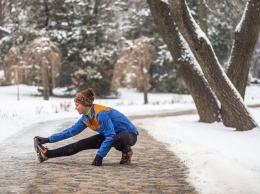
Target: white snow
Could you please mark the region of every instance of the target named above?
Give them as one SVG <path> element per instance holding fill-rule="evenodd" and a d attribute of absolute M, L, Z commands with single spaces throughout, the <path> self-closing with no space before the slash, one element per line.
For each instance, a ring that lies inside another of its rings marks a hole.
<path fill-rule="evenodd" d="M 4 28 L 0 26 L 0 31 L 2 31 L 9 34 L 12 32 L 8 29 L 6 28 Z"/>
<path fill-rule="evenodd" d="M 243 132 L 238 132 L 231 128 L 227 128 L 221 123 L 206 124 L 198 122 L 198 115 L 192 115 L 188 116 L 179 116 L 173 117 L 142 119 L 134 120 L 133 122 L 145 129 L 153 136 L 160 141 L 167 143 L 168 149 L 174 152 L 189 169 L 189 182 L 194 185 L 200 193 L 228 194 L 260 193 L 260 129 L 256 128 L 252 130 Z M 49 101 L 44 101 L 42 97 L 37 97 L 37 87 L 30 87 L 23 85 L 11 86 L 0 87 L 0 117 L 1 129 L 0 143 L 4 141 L 9 137 L 36 123 L 65 118 L 75 118 L 75 122 L 80 117 L 74 109 L 73 98 L 57 98 L 51 97 Z M 98 99 L 94 102 L 114 107 L 128 116 L 133 115 L 140 115 L 191 109 L 196 108 L 190 95 L 162 94 L 148 94 L 149 104 L 143 105 L 143 94 L 139 93 L 135 90 L 121 89 L 120 91 L 121 95 L 119 99 Z M 254 86 L 249 86 L 246 91 L 245 104 L 260 104 L 260 87 Z M 260 108 L 248 108 L 258 123 L 260 123 Z M 60 106 L 69 105 L 68 111 Z M 63 90 L 55 90 L 56 94 Z M 50 131 L 51 134 L 51 129 L 45 129 Z"/>
<path fill-rule="evenodd" d="M 168 1 L 169 0 L 160 0 L 166 4 L 169 4 Z"/>
<path fill-rule="evenodd" d="M 236 27 L 235 32 L 239 33 L 240 32 L 244 21 L 246 16 L 246 12 L 248 11 L 249 2 L 247 0 L 246 4 L 243 14 L 240 20 L 240 21 Z"/>

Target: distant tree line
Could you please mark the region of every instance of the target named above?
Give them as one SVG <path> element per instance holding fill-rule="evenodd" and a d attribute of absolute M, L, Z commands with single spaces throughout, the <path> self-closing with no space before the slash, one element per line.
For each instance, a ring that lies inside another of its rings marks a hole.
<path fill-rule="evenodd" d="M 20 49 L 21 53 L 25 53 L 29 46 L 36 38 L 43 37 L 49 38 L 59 49 L 61 53 L 61 65 L 59 71 L 59 79 L 55 81 L 55 86 L 65 87 L 69 90 L 76 89 L 81 90 L 87 87 L 94 87 L 98 96 L 106 96 L 110 94 L 112 80 L 114 73 L 114 68 L 123 51 L 130 53 L 135 41 L 144 36 L 149 43 L 153 47 L 151 64 L 149 64 L 149 82 L 147 88 L 139 87 L 139 89 L 143 91 L 147 90 L 155 92 L 165 92 L 188 93 L 189 91 L 179 72 L 174 64 L 176 59 L 172 58 L 167 46 L 158 31 L 158 27 L 154 23 L 154 19 L 151 15 L 149 6 L 145 0 L 28 0 L 23 1 L 9 0 L 0 0 L 0 67 L 2 67 L 4 58 L 14 44 Z M 189 0 L 188 3 L 194 17 L 203 26 L 222 65 L 226 64 L 231 51 L 235 25 L 241 17 L 245 4 L 242 0 L 231 1 L 211 1 Z M 41 86 L 48 82 L 46 79 L 45 82 L 34 82 L 29 84 L 38 84 Z M 253 61 L 260 61 L 255 56 Z M 26 83 L 25 79 L 22 83 Z"/>

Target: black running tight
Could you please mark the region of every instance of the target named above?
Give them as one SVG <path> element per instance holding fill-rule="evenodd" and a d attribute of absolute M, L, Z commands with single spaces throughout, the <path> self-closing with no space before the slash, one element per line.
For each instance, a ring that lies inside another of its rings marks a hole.
<path fill-rule="evenodd" d="M 48 150 L 46 154 L 47 158 L 52 158 L 65 156 L 69 156 L 77 153 L 83 150 L 92 149 L 99 149 L 102 143 L 105 139 L 106 138 L 102 135 L 98 134 L 81 140 L 77 142 L 65 146 L 52 150 Z M 119 151 L 126 152 L 128 152 L 135 143 L 136 143 L 137 139 L 137 135 L 136 135 L 132 133 L 125 132 L 121 132 L 114 137 L 112 141 L 112 147 L 113 147 Z"/>

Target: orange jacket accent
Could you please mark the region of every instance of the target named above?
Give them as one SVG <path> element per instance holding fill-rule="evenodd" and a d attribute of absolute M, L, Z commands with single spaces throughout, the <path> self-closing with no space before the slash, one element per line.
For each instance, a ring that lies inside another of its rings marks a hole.
<path fill-rule="evenodd" d="M 111 110 L 109 109 L 111 108 L 107 107 L 101 105 L 95 104 L 94 107 L 94 116 L 93 114 L 92 118 L 88 118 L 90 119 L 90 122 L 89 122 L 85 120 L 83 121 L 87 126 L 88 127 L 93 130 L 96 130 L 101 127 L 101 125 L 98 121 L 97 118 L 97 114 L 101 111 L 105 111 L 109 112 Z"/>

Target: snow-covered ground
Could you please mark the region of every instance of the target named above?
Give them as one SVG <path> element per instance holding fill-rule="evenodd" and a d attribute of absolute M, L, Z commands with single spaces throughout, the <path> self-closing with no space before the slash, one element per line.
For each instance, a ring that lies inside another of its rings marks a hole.
<path fill-rule="evenodd" d="M 174 152 L 189 169 L 189 181 L 202 193 L 208 194 L 209 193 L 229 194 L 260 193 L 260 129 L 256 128 L 252 130 L 243 132 L 237 132 L 232 128 L 228 128 L 219 123 L 209 124 L 199 123 L 197 115 L 142 119 L 134 120 L 133 122 L 145 129 L 153 136 L 160 141 L 167 143 L 168 149 Z M 37 87 L 30 87 L 23 85 L 16 86 L 0 87 L 0 117 L 1 129 L 0 143 L 4 141 L 9 137 L 36 123 L 64 118 L 75 118 L 75 122 L 79 117 L 78 112 L 74 110 L 73 98 L 57 98 L 51 97 L 49 101 L 44 101 L 42 97 L 36 97 L 37 91 Z M 149 104 L 143 105 L 143 95 L 134 90 L 120 89 L 121 95 L 119 99 L 96 99 L 95 103 L 111 106 L 126 114 L 127 116 L 136 115 L 153 114 L 163 112 L 196 109 L 191 96 L 187 95 L 165 94 L 148 94 Z M 245 104 L 260 104 L 260 87 L 255 86 L 247 87 Z M 260 124 L 260 108 L 249 109 L 256 121 Z M 55 94 L 62 91 L 56 90 Z"/>

